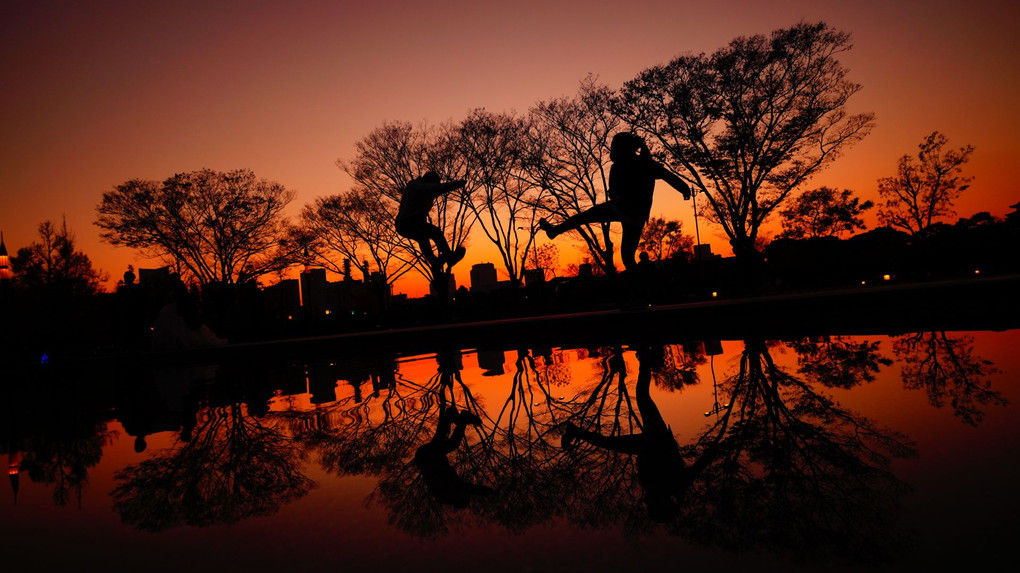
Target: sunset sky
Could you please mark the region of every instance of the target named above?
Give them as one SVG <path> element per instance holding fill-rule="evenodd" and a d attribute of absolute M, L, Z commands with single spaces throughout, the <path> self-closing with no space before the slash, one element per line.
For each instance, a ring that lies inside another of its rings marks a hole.
<path fill-rule="evenodd" d="M 11 253 L 35 240 L 37 224 L 65 216 L 83 251 L 116 280 L 128 265 L 155 267 L 131 250 L 102 244 L 93 220 L 103 192 L 131 178 L 163 180 L 172 174 L 206 167 L 224 171 L 243 167 L 297 191 L 292 213 L 317 197 L 345 191 L 351 183 L 334 162 L 353 157 L 354 142 L 389 119 L 436 123 L 461 119 L 471 108 L 524 112 L 537 101 L 576 93 L 579 81 L 590 73 L 612 87 L 684 52 L 713 52 L 737 36 L 769 32 L 804 21 L 823 21 L 852 35 L 855 48 L 841 59 L 863 90 L 850 101 L 850 112 L 875 112 L 878 125 L 870 135 L 804 188 L 828 185 L 851 189 L 863 198 L 877 200 L 877 178 L 894 174 L 897 159 L 935 129 L 945 133 L 952 148 L 970 144 L 977 148 L 966 170 L 975 180 L 956 206 L 961 217 L 983 210 L 1002 217 L 1020 198 L 1018 181 L 1020 53 L 1015 46 L 1020 4 L 1014 1 L 720 1 L 696 3 L 633 0 L 604 4 L 588 1 L 293 1 L 39 2 L 5 2 L 0 25 L 0 228 Z M 663 189 L 652 213 L 681 219 L 693 235 L 691 206 Z M 457 272 L 458 284 L 466 284 L 471 264 L 497 259 L 476 236 Z M 730 254 L 718 230 L 701 225 L 701 237 L 719 252 Z M 557 239 L 562 263 L 573 256 L 569 238 Z M 396 291 L 420 295 L 420 285 L 398 283 Z"/>

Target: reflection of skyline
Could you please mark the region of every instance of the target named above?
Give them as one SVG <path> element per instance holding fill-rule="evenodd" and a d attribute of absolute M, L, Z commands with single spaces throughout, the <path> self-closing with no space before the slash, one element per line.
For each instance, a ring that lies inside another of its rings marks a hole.
<path fill-rule="evenodd" d="M 395 508 L 409 531 L 443 533 L 486 524 L 523 532 L 561 518 L 577 524 L 601 527 L 622 526 L 636 533 L 651 529 L 634 461 L 625 454 L 590 458 L 596 463 L 580 463 L 561 454 L 557 427 L 564 417 L 586 405 L 595 390 L 611 429 L 619 403 L 621 434 L 640 430 L 644 422 L 633 400 L 640 364 L 631 348 L 623 346 L 624 371 L 622 386 L 612 349 L 589 349 L 594 359 L 573 361 L 587 373 L 567 386 L 553 386 L 544 373 L 544 351 L 505 351 L 504 376 L 483 376 L 470 354 L 442 369 L 433 358 L 397 362 L 393 384 L 363 384 L 359 402 L 353 388 L 337 395 L 338 400 L 286 411 L 272 408 L 261 423 L 293 438 L 314 467 L 322 463 L 332 482 L 342 476 L 380 476 L 380 488 L 370 501 Z M 797 355 L 790 344 L 750 345 L 746 352 L 740 342 L 724 341 L 724 356 L 715 356 L 722 402 L 729 405 L 720 418 L 702 416 L 712 379 L 705 362 L 696 367 L 701 383 L 672 390 L 659 377 L 670 375 L 661 368 L 654 373 L 655 398 L 675 432 L 688 416 L 717 430 L 708 439 L 686 430 L 676 436 L 691 467 L 714 439 L 730 462 L 704 462 L 687 503 L 693 504 L 669 530 L 714 546 L 722 539 L 743 539 L 741 550 L 767 521 L 748 522 L 739 518 L 754 508 L 783 515 L 798 526 L 766 541 L 771 550 L 794 547 L 838 530 L 839 523 L 812 523 L 810 507 L 825 499 L 843 515 L 863 519 L 880 531 L 880 513 L 889 509 L 882 484 L 896 485 L 894 476 L 881 472 L 882 463 L 860 453 L 854 442 L 862 435 L 879 440 L 879 452 L 886 435 L 879 427 L 896 425 L 878 416 L 873 424 L 825 400 L 827 385 L 821 381 L 810 382 L 796 374 Z M 474 501 L 465 509 L 445 508 L 431 500 L 426 488 L 413 489 L 417 474 L 407 464 L 417 447 L 430 438 L 443 400 L 482 410 L 483 425 L 450 457 L 451 467 L 466 480 L 491 486 L 503 496 Z M 236 372 L 207 388 L 206 408 L 221 402 L 229 379 L 250 399 L 273 395 L 258 378 L 258 368 L 239 377 Z M 833 500 L 827 484 L 798 470 L 798 458 L 814 460 L 835 483 L 853 477 L 853 487 L 866 487 L 854 500 Z M 763 374 L 759 381 L 734 384 L 735 356 L 760 356 Z M 873 381 L 860 384 L 850 390 L 886 385 L 901 389 L 899 363 L 879 369 Z M 877 342 L 878 355 L 891 356 L 893 338 L 843 339 L 852 349 Z M 373 379 L 375 368 L 349 368 L 353 380 Z M 464 387 L 453 377 L 456 394 L 444 391 L 443 375 L 460 374 Z M 979 361 L 981 335 L 966 354 Z M 740 503 L 722 513 L 717 506 L 720 498 Z M 671 347 L 678 364 L 688 362 L 682 347 Z M 786 409 L 795 414 L 780 425 L 771 421 Z M 865 535 L 844 539 L 845 547 L 869 541 Z M 284 386 L 303 392 L 308 384 L 304 379 Z M 577 484 L 602 485 L 588 492 L 576 490 Z M 577 504 L 587 497 L 602 500 L 600 504 Z M 295 381 L 312 369 L 295 368 Z M 780 374 L 769 374 L 769 355 Z M 796 437 L 788 445 L 776 438 L 783 435 Z M 869 491 L 879 495 L 862 507 Z M 215 416 L 216 406 L 199 420 Z M 208 434 L 197 428 L 195 438 Z M 337 389 L 350 385 L 341 379 Z"/>

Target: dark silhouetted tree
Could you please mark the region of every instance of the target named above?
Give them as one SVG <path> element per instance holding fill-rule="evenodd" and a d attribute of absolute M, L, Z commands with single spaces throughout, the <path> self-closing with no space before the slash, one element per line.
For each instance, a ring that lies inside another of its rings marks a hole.
<path fill-rule="evenodd" d="M 532 182 L 542 190 L 540 209 L 554 220 L 561 220 L 586 210 L 595 204 L 607 201 L 608 176 L 610 167 L 609 144 L 611 138 L 620 128 L 620 122 L 610 111 L 611 91 L 590 77 L 583 81 L 576 95 L 538 103 L 530 112 L 532 120 L 532 136 L 537 142 L 532 148 L 537 153 L 529 160 Z M 616 271 L 613 261 L 613 232 L 609 223 L 592 223 L 570 233 L 581 238 L 593 263 L 604 272 L 611 273 Z"/>
<path fill-rule="evenodd" d="M 388 284 L 392 284 L 412 268 L 416 261 L 415 252 L 410 241 L 396 233 L 393 222 L 396 214 L 396 203 L 384 196 L 363 187 L 359 187 L 340 194 L 318 199 L 311 205 L 306 205 L 302 212 L 302 224 L 314 237 L 313 252 L 318 263 L 338 274 L 345 273 L 344 260 L 348 261 L 366 277 L 371 271 L 371 265 L 384 274 Z"/>
<path fill-rule="evenodd" d="M 246 169 L 224 172 L 203 170 L 177 174 L 163 181 L 131 180 L 103 194 L 95 224 L 103 230 L 101 237 L 111 244 L 139 249 L 143 254 L 160 259 L 185 278 L 203 284 L 218 282 L 230 284 L 275 272 L 295 263 L 304 246 L 288 240 L 290 228 L 282 210 L 293 200 L 294 193 L 278 183 L 256 178 L 254 173 Z"/>
<path fill-rule="evenodd" d="M 531 183 L 524 170 L 527 158 L 534 154 L 527 149 L 532 140 L 527 137 L 530 128 L 527 119 L 506 113 L 498 114 L 479 109 L 471 112 L 457 127 L 458 152 L 466 163 L 465 177 L 467 184 L 463 197 L 476 218 L 476 226 L 496 248 L 512 286 L 520 286 L 527 255 L 535 239 L 538 216 L 536 207 L 541 189 Z"/>
<path fill-rule="evenodd" d="M 860 216 L 875 205 L 871 200 L 861 203 L 859 198 L 853 196 L 853 192 L 847 189 L 839 191 L 829 187 L 821 187 L 804 192 L 791 201 L 789 206 L 780 211 L 783 230 L 776 238 L 803 239 L 817 237 L 839 237 L 844 234 L 867 228 Z"/>
<path fill-rule="evenodd" d="M 544 244 L 532 244 L 529 254 L 526 258 L 525 265 L 527 269 L 541 269 L 546 280 L 550 279 L 557 276 L 557 270 L 559 263 L 559 249 L 555 244 L 549 243 Z"/>
<path fill-rule="evenodd" d="M 682 222 L 677 220 L 652 217 L 643 229 L 638 248 L 643 251 L 648 252 L 651 259 L 657 261 L 669 259 L 679 256 L 685 256 L 690 253 L 695 240 L 689 235 L 684 235 L 682 231 Z"/>
<path fill-rule="evenodd" d="M 888 226 L 915 234 L 929 227 L 932 223 L 955 215 L 953 202 L 967 189 L 972 178 L 963 176 L 963 167 L 969 160 L 975 147 L 968 145 L 955 150 L 946 148 L 949 139 L 938 131 L 934 131 L 918 146 L 919 150 L 916 157 L 905 155 L 899 159 L 896 176 L 881 178 L 878 183 L 879 194 L 884 200 L 878 211 L 879 219 Z"/>
<path fill-rule="evenodd" d="M 67 227 L 66 220 L 58 227 L 48 220 L 38 226 L 39 241 L 19 249 L 11 264 L 17 284 L 43 297 L 73 298 L 97 294 L 101 289 L 101 283 L 107 279 L 107 275 L 94 268 L 91 261 L 87 255 L 76 249 L 74 233 Z"/>
<path fill-rule="evenodd" d="M 851 115 L 846 109 L 848 101 L 861 87 L 847 79 L 847 71 L 838 58 L 851 48 L 850 35 L 833 29 L 824 23 L 802 23 L 770 34 L 736 38 L 714 54 L 684 55 L 667 64 L 649 68 L 624 85 L 614 107 L 624 122 L 648 136 L 649 144 L 658 147 L 668 165 L 683 176 L 703 197 L 728 236 L 738 257 L 753 257 L 760 226 L 788 197 L 790 192 L 867 134 L 873 126 L 873 114 Z"/>
<path fill-rule="evenodd" d="M 843 407 L 802 380 L 785 372 L 774 362 L 765 343 L 749 339 L 739 360 L 739 370 L 720 384 L 728 405 L 691 448 L 707 463 L 692 485 L 684 518 L 676 527 L 695 541 L 712 543 L 737 552 L 766 548 L 788 552 L 802 560 L 854 563 L 878 563 L 894 558 L 904 541 L 897 533 L 896 523 L 901 497 L 909 488 L 891 472 L 890 459 L 917 456 L 916 450 L 908 438 Z"/>

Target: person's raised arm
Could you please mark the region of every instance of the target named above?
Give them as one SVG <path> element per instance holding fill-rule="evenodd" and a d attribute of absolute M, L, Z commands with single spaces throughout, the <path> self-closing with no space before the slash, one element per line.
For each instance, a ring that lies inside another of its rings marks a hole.
<path fill-rule="evenodd" d="M 655 164 L 656 168 L 656 178 L 664 180 L 668 184 L 683 195 L 684 199 L 688 200 L 692 197 L 692 192 L 688 184 L 682 179 L 664 166 L 656 162 Z"/>
<path fill-rule="evenodd" d="M 466 184 L 466 180 L 460 179 L 462 180 L 456 180 L 450 181 L 441 185 L 442 189 L 442 193 L 446 193 L 464 187 Z"/>

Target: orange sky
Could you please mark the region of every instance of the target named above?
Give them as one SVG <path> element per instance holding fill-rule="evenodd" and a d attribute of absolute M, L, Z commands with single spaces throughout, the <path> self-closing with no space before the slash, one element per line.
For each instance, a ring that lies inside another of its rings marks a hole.
<path fill-rule="evenodd" d="M 842 60 L 864 89 L 851 100 L 851 112 L 874 111 L 877 129 L 807 187 L 826 185 L 850 188 L 863 198 L 877 199 L 876 179 L 893 174 L 898 156 L 914 151 L 925 134 L 942 130 L 954 147 L 969 143 L 977 147 L 967 172 L 976 179 L 958 203 L 960 216 L 986 210 L 1001 217 L 1020 197 L 1017 181 L 1020 63 L 1014 40 L 1020 7 L 1015 1 L 894 1 L 670 2 L 634 0 L 606 5 L 590 2 L 383 1 L 359 2 L 22 2 L 6 4 L 0 28 L 0 224 L 11 253 L 35 239 L 37 223 L 65 215 L 83 250 L 116 280 L 127 265 L 158 266 L 129 250 L 102 244 L 92 220 L 103 192 L 131 178 L 163 179 L 175 173 L 206 167 L 223 171 L 243 167 L 298 191 L 292 212 L 319 196 L 339 193 L 351 183 L 334 163 L 353 154 L 353 143 L 386 120 L 443 122 L 462 118 L 470 108 L 524 111 L 538 100 L 573 94 L 582 78 L 591 72 L 613 87 L 683 52 L 713 52 L 736 36 L 767 32 L 803 21 L 824 21 L 853 35 L 855 49 Z M 681 218 L 693 234 L 690 204 L 666 191 L 656 198 L 652 214 Z M 476 236 L 456 274 L 464 284 L 471 264 L 497 259 Z M 702 240 L 729 254 L 717 230 L 701 225 Z M 562 262 L 571 256 L 569 238 L 557 239 Z M 398 283 L 396 291 L 420 294 L 420 284 Z"/>

